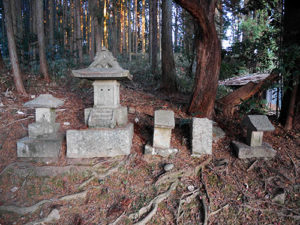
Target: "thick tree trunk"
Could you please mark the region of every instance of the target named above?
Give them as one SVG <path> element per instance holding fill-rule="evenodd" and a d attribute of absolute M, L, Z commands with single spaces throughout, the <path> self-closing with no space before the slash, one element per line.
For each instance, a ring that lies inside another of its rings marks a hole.
<path fill-rule="evenodd" d="M 285 70 L 289 72 L 290 76 L 286 80 L 284 84 L 286 86 L 283 98 L 280 114 L 279 120 L 288 130 L 293 128 L 294 119 L 298 116 L 299 112 L 298 110 L 300 103 L 300 97 L 297 98 L 297 93 L 299 93 L 299 89 L 297 92 L 300 80 L 299 70 L 300 72 L 300 57 L 296 58 L 294 62 L 291 62 L 289 56 L 283 56 L 283 66 L 285 66 Z M 300 46 L 300 26 L 299 22 L 300 16 L 299 12 L 300 8 L 299 4 L 294 4 L 294 1 L 286 0 L 284 3 L 284 26 L 283 47 L 286 49 L 290 49 L 290 51 L 296 51 L 293 50 L 294 46 Z"/>
<path fill-rule="evenodd" d="M 214 106 L 216 97 L 221 61 L 221 46 L 217 34 L 215 26 L 214 17 L 216 2 L 216 0 L 174 0 L 180 5 L 188 11 L 194 18 L 197 22 L 200 28 L 200 35 L 196 37 L 197 43 L 197 67 L 195 77 L 195 84 L 188 112 L 197 115 L 195 116 L 212 118 L 214 110 Z"/>
<path fill-rule="evenodd" d="M 4 69 L 5 67 L 5 66 L 2 56 L 1 49 L 0 52 L 0 71 Z"/>
<path fill-rule="evenodd" d="M 112 38 L 113 44 L 112 49 L 112 53 L 114 56 L 115 58 L 117 55 L 118 44 L 117 29 L 117 25 L 118 21 L 117 14 L 117 0 L 113 0 L 113 10 L 112 27 L 113 27 L 112 34 Z"/>
<path fill-rule="evenodd" d="M 165 89 L 168 92 L 174 92 L 177 90 L 176 79 L 176 72 L 174 58 L 173 54 L 172 35 L 172 1 L 170 0 L 163 0 L 162 3 L 162 56 L 162 82 L 161 87 Z"/>
<path fill-rule="evenodd" d="M 101 3 L 97 2 L 97 9 L 98 13 L 101 12 L 99 17 L 98 14 L 95 18 L 95 24 L 96 30 L 95 28 L 96 34 L 96 52 L 97 52 L 101 51 L 102 47 L 103 33 L 103 7 L 104 9 L 103 1 L 101 1 L 99 2 Z"/>
<path fill-rule="evenodd" d="M 17 54 L 15 41 L 11 14 L 10 4 L 9 0 L 3 0 L 4 11 L 5 15 L 5 22 L 7 34 L 8 44 L 10 59 L 11 62 L 15 85 L 18 92 L 20 94 L 27 96 L 26 90 L 25 90 L 21 76 L 21 72 L 19 66 L 18 58 Z"/>
<path fill-rule="evenodd" d="M 49 44 L 51 49 L 53 48 L 54 44 L 54 0 L 49 0 Z"/>
<path fill-rule="evenodd" d="M 135 0 L 134 16 L 135 16 L 134 22 L 135 24 L 135 32 L 134 30 L 135 35 L 133 36 L 135 36 L 134 40 L 135 44 L 135 54 L 137 54 L 138 48 L 138 21 L 137 6 L 137 0 Z"/>
<path fill-rule="evenodd" d="M 128 8 L 126 9 L 128 9 L 127 13 L 128 19 L 128 53 L 130 63 L 131 61 L 132 45 L 131 26 L 131 3 L 130 1 L 126 4 L 128 4 Z"/>
<path fill-rule="evenodd" d="M 142 0 L 142 38 L 141 36 L 142 42 L 142 53 L 145 54 L 145 42 L 146 44 L 145 37 L 145 0 Z"/>
<path fill-rule="evenodd" d="M 252 82 L 250 82 L 244 86 L 243 86 L 224 97 L 217 101 L 219 109 L 222 111 L 224 115 L 228 117 L 232 116 L 236 108 L 235 107 L 240 104 L 244 101 L 250 98 L 256 94 L 264 90 L 268 87 L 275 81 L 279 79 L 279 76 L 277 72 L 273 71 L 272 71 L 270 75 L 265 79 L 256 84 Z"/>
<path fill-rule="evenodd" d="M 151 61 L 152 67 L 152 73 L 155 74 L 156 74 L 157 70 L 157 0 L 153 0 L 151 1 L 152 3 L 152 49 L 151 47 L 152 53 L 152 63 Z"/>
<path fill-rule="evenodd" d="M 80 64 L 84 63 L 83 62 L 83 57 L 82 40 L 81 23 L 81 17 L 80 19 L 81 12 L 80 14 L 81 5 L 80 0 L 75 0 L 75 10 L 76 16 L 75 14 L 76 22 L 76 44 L 78 53 L 79 63 Z"/>
<path fill-rule="evenodd" d="M 89 0 L 88 3 L 89 12 L 90 20 L 90 26 L 91 30 L 90 35 L 90 47 L 89 52 L 90 60 L 92 61 L 94 59 L 95 53 L 95 17 L 93 13 L 93 12 L 95 5 L 95 1 L 93 0 Z"/>
<path fill-rule="evenodd" d="M 44 24 L 44 18 L 43 11 L 44 13 L 43 6 L 43 1 L 38 0 L 34 0 L 36 1 L 37 22 L 36 27 L 37 25 L 38 42 L 39 48 L 40 69 L 46 81 L 50 81 L 50 78 L 48 73 L 48 69 L 45 51 L 45 43 Z"/>

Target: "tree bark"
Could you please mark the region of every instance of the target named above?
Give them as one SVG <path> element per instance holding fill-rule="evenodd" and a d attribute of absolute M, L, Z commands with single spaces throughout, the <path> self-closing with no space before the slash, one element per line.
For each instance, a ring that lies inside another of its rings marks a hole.
<path fill-rule="evenodd" d="M 219 109 L 223 112 L 224 115 L 228 117 L 232 116 L 235 110 L 235 106 L 241 104 L 243 100 L 244 101 L 250 98 L 254 95 L 264 90 L 268 87 L 275 81 L 279 79 L 279 75 L 276 71 L 272 71 L 270 75 L 265 79 L 256 84 L 252 82 L 250 82 L 244 86 L 243 86 L 224 97 L 217 101 Z"/>
<path fill-rule="evenodd" d="M 298 116 L 299 112 L 298 110 L 300 103 L 300 97 L 297 97 L 297 94 L 299 94 L 299 90 L 297 91 L 299 84 L 300 77 L 299 73 L 300 69 L 300 57 L 294 59 L 292 63 L 288 53 L 287 55 L 283 55 L 283 62 L 282 66 L 285 67 L 285 71 L 287 71 L 291 74 L 286 79 L 284 83 L 286 89 L 283 96 L 282 103 L 279 120 L 281 124 L 283 124 L 288 130 L 293 128 L 294 119 Z M 300 8 L 299 4 L 294 4 L 294 2 L 290 0 L 286 0 L 284 3 L 284 23 L 283 27 L 284 31 L 283 42 L 283 48 L 288 49 L 291 51 L 297 51 L 292 48 L 300 47 L 300 26 L 299 22 L 300 16 L 299 12 Z"/>
<path fill-rule="evenodd" d="M 45 51 L 45 43 L 44 24 L 44 18 L 43 11 L 44 13 L 43 6 L 43 1 L 38 0 L 34 0 L 36 1 L 37 23 L 36 25 L 37 27 L 38 40 L 39 50 L 40 68 L 45 80 L 48 82 L 50 81 L 50 78 L 48 73 L 48 69 Z"/>
<path fill-rule="evenodd" d="M 21 72 L 19 66 L 18 58 L 17 54 L 15 41 L 11 14 L 10 4 L 9 0 L 3 0 L 4 11 L 5 15 L 5 22 L 7 34 L 9 52 L 12 68 L 14 80 L 17 92 L 22 95 L 27 96 L 27 94 L 22 81 Z"/>
<path fill-rule="evenodd" d="M 152 63 L 151 61 L 152 67 L 152 74 L 156 74 L 157 70 L 157 0 L 153 0 L 151 1 L 152 3 L 152 44 L 151 48 L 152 52 Z"/>
<path fill-rule="evenodd" d="M 90 60 L 92 61 L 94 59 L 95 55 L 95 21 L 94 8 L 96 5 L 94 0 L 90 0 L 88 1 L 88 5 L 90 20 L 90 25 L 91 29 L 90 36 L 90 47 L 89 52 Z"/>
<path fill-rule="evenodd" d="M 5 67 L 5 66 L 2 55 L 1 50 L 0 48 L 0 71 L 4 69 Z"/>
<path fill-rule="evenodd" d="M 76 44 L 78 53 L 79 63 L 80 64 L 84 63 L 83 62 L 83 57 L 82 40 L 81 23 L 81 17 L 80 19 L 81 12 L 80 14 L 81 5 L 80 0 L 75 0 L 75 10 L 76 16 L 75 14 L 76 24 Z"/>
<path fill-rule="evenodd" d="M 54 45 L 54 0 L 49 0 L 49 41 L 50 49 L 52 49 Z"/>
<path fill-rule="evenodd" d="M 161 88 L 163 88 L 168 92 L 174 92 L 177 90 L 176 79 L 176 74 L 174 58 L 173 54 L 172 35 L 172 1 L 170 0 L 166 0 L 162 1 L 162 40 L 161 38 L 162 44 L 162 79 Z"/>
<path fill-rule="evenodd" d="M 134 16 L 135 16 L 134 22 L 135 24 L 135 32 L 134 30 L 135 35 L 133 36 L 135 36 L 134 40 L 135 44 L 135 54 L 137 54 L 138 48 L 138 21 L 137 6 L 137 0 L 135 0 Z"/>
<path fill-rule="evenodd" d="M 195 83 L 189 109 L 189 113 L 193 113 L 195 116 L 212 118 L 214 110 L 214 106 L 216 97 L 221 61 L 221 46 L 217 34 L 214 21 L 215 6 L 217 1 L 215 0 L 174 0 L 180 5 L 188 11 L 194 18 L 198 24 L 200 29 L 199 35 L 196 37 L 197 43 L 197 67 L 195 75 Z"/>
<path fill-rule="evenodd" d="M 141 36 L 142 34 L 141 40 L 142 38 L 142 53 L 145 54 L 145 42 L 146 44 L 145 37 L 145 0 L 142 0 L 142 32 Z"/>

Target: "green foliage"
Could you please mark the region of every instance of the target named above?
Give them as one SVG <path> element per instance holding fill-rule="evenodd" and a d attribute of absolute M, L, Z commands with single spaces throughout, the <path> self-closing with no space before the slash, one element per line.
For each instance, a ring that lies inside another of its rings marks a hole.
<path fill-rule="evenodd" d="M 261 99 L 256 97 L 253 97 L 245 101 L 242 101 L 242 102 L 239 107 L 239 110 L 240 114 L 244 115 L 247 114 L 265 114 L 268 110 L 266 106 L 267 102 L 265 99 Z"/>
<path fill-rule="evenodd" d="M 227 95 L 233 91 L 232 89 L 228 87 L 223 85 L 219 85 L 217 90 L 217 94 L 216 99 L 219 99 Z"/>

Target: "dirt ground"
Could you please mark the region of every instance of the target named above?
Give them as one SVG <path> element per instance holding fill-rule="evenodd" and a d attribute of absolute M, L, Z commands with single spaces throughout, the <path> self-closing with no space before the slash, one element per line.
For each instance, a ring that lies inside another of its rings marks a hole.
<path fill-rule="evenodd" d="M 34 110 L 22 107 L 24 103 L 31 99 L 18 96 L 12 88 L 11 80 L 2 79 L 0 89 L 0 224 L 59 224 L 146 224 L 208 224 L 300 224 L 300 179 L 299 175 L 300 149 L 300 129 L 287 132 L 273 120 L 276 131 L 264 134 L 264 140 L 273 146 L 277 152 L 276 157 L 270 160 L 258 159 L 241 160 L 234 155 L 230 145 L 231 140 L 242 140 L 244 132 L 240 126 L 240 115 L 227 119 L 218 114 L 214 119 L 226 133 L 226 137 L 213 144 L 213 155 L 200 158 L 192 158 L 190 153 L 188 119 L 192 118 L 185 113 L 189 97 L 179 94 L 168 96 L 163 93 L 134 82 L 122 83 L 121 88 L 121 104 L 130 107 L 129 121 L 134 123 L 133 145 L 129 157 L 101 158 L 85 160 L 70 160 L 65 157 L 66 148 L 65 143 L 58 161 L 51 160 L 37 161 L 18 159 L 16 153 L 16 141 L 27 135 L 28 124 L 34 122 Z M 93 90 L 90 82 L 68 80 L 47 84 L 32 75 L 28 75 L 27 89 L 32 98 L 46 92 L 64 100 L 66 104 L 57 110 L 57 120 L 61 125 L 61 131 L 64 132 L 69 129 L 85 129 L 83 118 L 83 109 L 93 105 Z M 171 146 L 180 150 L 177 154 L 166 158 L 158 156 L 147 156 L 143 154 L 144 144 L 151 143 L 153 128 L 153 111 L 161 108 L 174 110 L 176 119 L 176 126 L 172 134 Z M 173 163 L 175 167 L 169 172 L 164 172 L 164 164 Z M 285 196 L 284 202 L 277 198 Z"/>

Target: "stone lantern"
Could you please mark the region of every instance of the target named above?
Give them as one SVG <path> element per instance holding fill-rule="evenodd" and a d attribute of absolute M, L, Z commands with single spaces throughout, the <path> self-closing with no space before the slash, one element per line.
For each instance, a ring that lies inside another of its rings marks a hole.
<path fill-rule="evenodd" d="M 74 77 L 93 80 L 94 94 L 94 106 L 91 108 L 86 108 L 84 111 L 84 120 L 89 129 L 83 130 L 67 130 L 67 157 L 72 158 L 112 157 L 119 155 L 129 155 L 131 149 L 133 133 L 133 124 L 128 122 L 128 118 L 127 107 L 121 106 L 120 103 L 120 85 L 119 81 L 124 80 L 131 80 L 132 78 L 128 70 L 125 70 L 121 68 L 116 60 L 108 50 L 104 48 L 99 52 L 97 53 L 93 63 L 88 68 L 72 71 Z"/>

